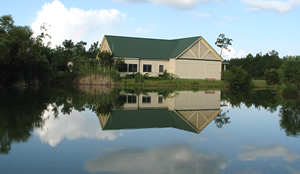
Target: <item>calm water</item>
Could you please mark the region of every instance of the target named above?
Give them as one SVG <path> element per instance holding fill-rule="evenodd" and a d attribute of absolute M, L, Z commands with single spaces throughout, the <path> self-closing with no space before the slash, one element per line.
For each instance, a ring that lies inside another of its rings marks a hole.
<path fill-rule="evenodd" d="M 44 89 L 2 89 L 0 93 L 0 139 L 1 143 L 0 160 L 0 173 L 119 173 L 132 174 L 175 173 L 296 173 L 300 173 L 300 101 L 282 98 L 271 91 L 250 91 L 239 93 L 217 90 L 199 91 L 149 90 L 110 89 L 106 88 L 82 86 L 78 89 L 62 89 L 58 88 Z"/>

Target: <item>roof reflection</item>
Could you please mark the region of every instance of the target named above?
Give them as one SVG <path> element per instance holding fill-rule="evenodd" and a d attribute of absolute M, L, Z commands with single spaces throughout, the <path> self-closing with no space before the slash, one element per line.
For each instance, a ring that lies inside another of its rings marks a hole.
<path fill-rule="evenodd" d="M 172 94 L 165 98 L 157 93 L 150 93 L 138 95 L 127 93 L 121 93 L 120 98 L 124 103 L 124 110 L 114 110 L 109 114 L 106 115 L 102 114 L 98 114 L 99 121 L 103 130 L 135 129 L 152 128 L 165 128 L 170 127 L 195 133 L 199 133 L 217 116 L 221 113 L 220 104 L 220 91 L 200 91 L 196 92 L 190 91 L 180 91 Z"/>

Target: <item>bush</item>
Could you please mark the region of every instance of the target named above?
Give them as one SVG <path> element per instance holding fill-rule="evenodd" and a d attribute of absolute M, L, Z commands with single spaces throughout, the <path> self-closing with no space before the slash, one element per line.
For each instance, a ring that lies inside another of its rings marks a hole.
<path fill-rule="evenodd" d="M 275 69 L 269 69 L 271 70 L 266 70 L 264 74 L 266 82 L 268 85 L 274 85 L 279 83 L 280 79 L 279 74 L 279 70 Z"/>
<path fill-rule="evenodd" d="M 251 80 L 252 82 L 252 78 L 251 76 L 247 71 L 243 70 L 241 66 L 234 66 L 229 70 L 225 71 L 223 75 L 225 82 L 228 83 L 229 87 L 232 89 L 243 89 L 252 87 Z"/>
<path fill-rule="evenodd" d="M 290 86 L 291 88 L 295 88 L 299 90 L 300 90 L 300 56 L 291 56 L 287 58 L 286 57 L 281 67 L 281 74 L 280 78 L 283 84 L 287 85 L 285 86 Z"/>

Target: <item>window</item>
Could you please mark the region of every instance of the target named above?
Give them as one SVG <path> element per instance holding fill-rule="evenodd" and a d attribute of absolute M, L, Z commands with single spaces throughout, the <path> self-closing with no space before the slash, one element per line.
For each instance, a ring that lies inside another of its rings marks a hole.
<path fill-rule="evenodd" d="M 137 96 L 133 95 L 129 96 L 128 97 L 128 103 L 136 103 L 136 100 Z"/>
<path fill-rule="evenodd" d="M 119 101 L 121 101 L 121 103 L 126 103 L 127 101 L 127 96 L 125 95 L 120 95 L 119 97 Z"/>
<path fill-rule="evenodd" d="M 163 97 L 161 96 L 159 96 L 158 101 L 158 103 L 162 103 L 163 101 Z"/>
<path fill-rule="evenodd" d="M 143 72 L 152 72 L 152 65 L 150 65 L 144 64 L 143 67 Z"/>
<path fill-rule="evenodd" d="M 119 72 L 127 72 L 127 64 L 123 64 L 119 69 Z"/>
<path fill-rule="evenodd" d="M 142 103 L 151 103 L 151 97 L 149 96 L 143 96 L 142 99 Z"/>
<path fill-rule="evenodd" d="M 164 70 L 163 65 L 159 65 L 159 72 L 163 72 Z"/>
<path fill-rule="evenodd" d="M 137 72 L 137 64 L 129 64 L 129 72 Z"/>

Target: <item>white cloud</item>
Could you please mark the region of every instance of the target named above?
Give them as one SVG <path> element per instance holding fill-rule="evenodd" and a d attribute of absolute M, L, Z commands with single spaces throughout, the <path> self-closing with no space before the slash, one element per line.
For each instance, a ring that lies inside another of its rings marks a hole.
<path fill-rule="evenodd" d="M 201 3 L 213 1 L 219 1 L 217 0 L 115 0 L 117 1 L 124 2 L 141 3 L 148 2 L 160 5 L 166 5 L 174 8 L 183 9 L 191 9 L 195 7 L 198 3 Z"/>
<path fill-rule="evenodd" d="M 167 147 L 158 148 L 146 149 L 148 150 L 140 149 L 124 149 L 106 154 L 98 157 L 95 159 L 87 161 L 85 167 L 89 172 L 96 173 L 106 172 L 111 173 L 138 174 L 169 173 L 175 174 L 186 173 L 205 173 L 216 174 L 227 168 L 227 164 L 225 159 L 223 156 L 216 154 L 209 154 L 195 151 L 187 146 L 169 146 Z"/>
<path fill-rule="evenodd" d="M 239 17 L 231 16 L 223 16 L 222 18 L 230 22 L 235 20 L 239 20 L 240 18 Z"/>
<path fill-rule="evenodd" d="M 228 49 L 230 50 L 223 49 L 222 53 L 222 57 L 227 60 L 229 59 L 236 58 L 241 58 L 246 56 L 247 55 L 246 52 L 241 49 L 240 49 L 237 51 L 232 47 L 229 46 Z"/>
<path fill-rule="evenodd" d="M 194 11 L 194 12 L 189 13 L 195 16 L 203 18 L 206 17 L 211 17 L 211 15 L 207 13 L 202 13 Z"/>
<path fill-rule="evenodd" d="M 246 10 L 254 11 L 269 10 L 274 11 L 280 13 L 285 13 L 290 11 L 296 7 L 300 5 L 300 0 L 279 1 L 269 0 L 244 0 L 242 1 L 250 6 L 251 7 Z"/>
<path fill-rule="evenodd" d="M 157 25 L 155 24 L 150 24 L 148 28 L 147 29 L 140 27 L 139 26 L 136 30 L 136 32 L 138 35 L 142 35 L 150 33 L 155 29 Z"/>
<path fill-rule="evenodd" d="M 59 114 L 58 118 L 54 118 L 53 113 L 51 112 L 45 112 L 43 116 L 44 124 L 42 128 L 36 128 L 35 133 L 40 137 L 40 141 L 44 143 L 48 143 L 50 146 L 54 147 L 58 144 L 64 139 L 72 140 L 82 138 L 92 139 L 96 139 L 113 140 L 122 135 L 122 131 L 102 131 L 99 120 L 95 114 L 91 112 L 92 115 L 84 115 L 77 111 L 72 111 L 71 116 L 67 115 Z M 50 106 L 48 110 L 52 110 Z M 89 111 L 84 111 L 87 112 Z"/>
<path fill-rule="evenodd" d="M 67 9 L 59 0 L 55 0 L 51 3 L 47 3 L 43 6 L 42 10 L 37 13 L 37 17 L 31 26 L 36 35 L 41 33 L 40 26 L 44 23 L 51 25 L 48 29 L 48 34 L 50 34 L 52 38 L 51 40 L 52 46 L 59 45 L 66 39 L 72 39 L 75 43 L 82 40 L 88 42 L 88 44 L 101 40 L 104 34 L 112 33 L 119 30 L 126 18 L 126 14 L 120 12 L 119 10 L 115 9 L 90 10 L 86 11 L 78 8 L 73 8 Z"/>
<path fill-rule="evenodd" d="M 293 161 L 299 158 L 299 155 L 296 154 L 290 151 L 288 148 L 281 145 L 273 145 L 275 146 L 262 147 L 248 146 L 244 147 L 245 151 L 238 156 L 238 159 L 242 161 L 252 161 L 263 158 L 264 159 L 269 158 L 280 157 L 289 162 Z"/>

